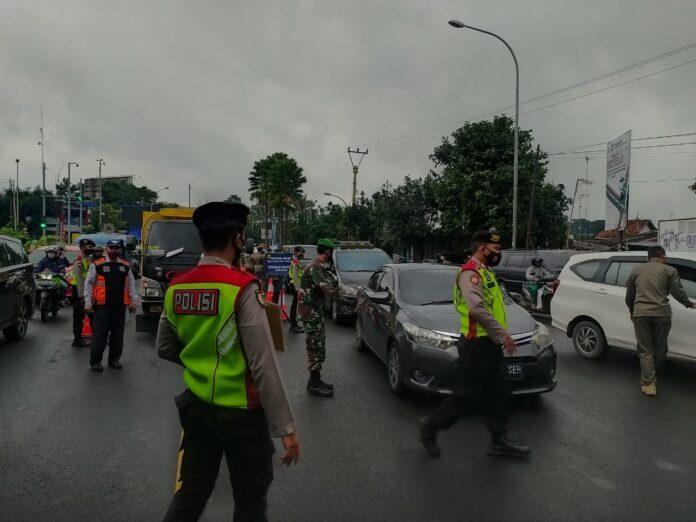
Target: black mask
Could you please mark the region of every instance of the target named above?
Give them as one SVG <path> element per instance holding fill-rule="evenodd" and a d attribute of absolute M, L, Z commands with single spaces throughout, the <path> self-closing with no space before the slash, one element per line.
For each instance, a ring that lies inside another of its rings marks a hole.
<path fill-rule="evenodd" d="M 489 253 L 485 255 L 487 267 L 493 267 L 497 266 L 500 262 L 501 261 L 501 257 L 500 253 L 489 251 Z"/>

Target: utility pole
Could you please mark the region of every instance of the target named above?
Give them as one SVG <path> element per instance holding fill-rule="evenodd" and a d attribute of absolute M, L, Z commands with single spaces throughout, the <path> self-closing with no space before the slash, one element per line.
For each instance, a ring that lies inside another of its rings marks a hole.
<path fill-rule="evenodd" d="M 191 208 L 191 186 L 189 183 L 188 188 L 188 208 Z"/>
<path fill-rule="evenodd" d="M 79 183 L 79 221 L 80 233 L 82 233 L 83 221 L 83 183 L 82 178 L 80 178 Z"/>
<path fill-rule="evenodd" d="M 534 205 L 536 185 L 536 182 L 533 182 L 531 195 L 529 212 L 527 230 L 525 250 L 529 250 L 530 249 L 532 233 L 531 232 L 533 211 Z"/>
<path fill-rule="evenodd" d="M 352 150 L 348 146 L 348 152 L 350 160 L 352 165 L 353 175 L 353 183 L 352 202 L 352 206 L 355 206 L 356 202 L 357 194 L 357 176 L 360 164 L 364 158 L 364 156 L 368 154 L 368 148 L 362 151 L 358 148 Z M 353 154 L 359 155 L 359 159 L 356 164 L 352 155 Z"/>
<path fill-rule="evenodd" d="M 11 201 L 9 205 L 10 219 L 14 221 L 15 211 L 15 206 L 13 201 Z M 9 198 L 9 194 L 12 194 L 12 198 L 14 199 L 14 192 L 13 181 L 10 177 L 9 180 L 9 189 L 8 200 Z M 16 220 L 15 222 L 15 230 L 16 228 Z"/>
<path fill-rule="evenodd" d="M 71 242 L 71 202 L 72 198 L 71 181 L 71 165 L 74 165 L 79 168 L 79 164 L 75 162 L 68 162 L 68 207 L 67 226 L 68 224 L 67 233 L 67 243 L 70 244 Z"/>
<path fill-rule="evenodd" d="M 20 159 L 16 159 L 16 180 L 15 203 L 15 229 L 19 228 L 18 227 L 19 217 L 19 167 Z"/>
<path fill-rule="evenodd" d="M 41 147 L 42 169 L 42 224 L 45 225 L 46 221 L 46 166 L 44 156 L 44 145 L 45 141 L 44 136 L 44 128 L 43 115 L 41 110 L 41 119 L 42 125 L 40 129 L 40 134 L 41 138 L 38 143 Z M 42 225 L 42 236 L 45 237 L 46 233 L 46 227 Z"/>
<path fill-rule="evenodd" d="M 578 188 L 580 184 L 585 184 L 589 185 L 594 184 L 589 179 L 585 178 L 577 178 L 573 199 L 569 221 L 569 226 L 567 234 L 566 245 L 566 249 L 569 247 L 570 235 L 572 223 L 572 218 L 574 210 L 576 198 L 577 198 Z"/>
<path fill-rule="evenodd" d="M 103 225 L 103 211 L 102 188 L 102 166 L 106 165 L 103 159 L 97 159 L 98 165 L 98 185 L 99 207 L 99 228 L 101 232 Z"/>

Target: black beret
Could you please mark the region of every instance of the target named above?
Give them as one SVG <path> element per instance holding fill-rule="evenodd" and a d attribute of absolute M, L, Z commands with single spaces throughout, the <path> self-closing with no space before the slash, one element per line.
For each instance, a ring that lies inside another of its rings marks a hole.
<path fill-rule="evenodd" d="M 123 248 L 122 242 L 120 240 L 114 239 L 112 239 L 107 242 L 107 247 L 114 247 Z"/>
<path fill-rule="evenodd" d="M 501 236 L 499 232 L 492 232 L 483 230 L 475 233 L 472 238 L 472 243 L 487 243 L 500 244 Z"/>
<path fill-rule="evenodd" d="M 194 212 L 192 217 L 194 225 L 198 228 L 207 223 L 214 223 L 224 224 L 236 222 L 246 227 L 248 215 L 250 211 L 246 205 L 240 203 L 220 202 L 211 202 L 198 207 Z"/>
<path fill-rule="evenodd" d="M 80 247 L 95 246 L 95 244 L 93 240 L 86 238 L 84 238 L 79 240 L 79 245 Z"/>

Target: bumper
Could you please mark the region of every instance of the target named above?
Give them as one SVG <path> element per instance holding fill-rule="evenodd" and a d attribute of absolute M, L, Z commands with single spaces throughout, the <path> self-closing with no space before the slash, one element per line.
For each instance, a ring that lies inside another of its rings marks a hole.
<path fill-rule="evenodd" d="M 136 332 L 148 332 L 155 333 L 157 330 L 158 324 L 164 305 L 163 299 L 143 299 L 141 305 L 141 309 L 136 316 Z"/>
<path fill-rule="evenodd" d="M 402 346 L 406 362 L 405 383 L 408 388 L 419 393 L 450 395 L 456 385 L 458 355 L 456 347 L 443 350 L 426 347 L 406 341 Z M 510 392 L 513 395 L 532 395 L 552 391 L 556 385 L 556 368 L 557 356 L 553 344 L 541 349 L 530 343 L 518 345 L 517 353 L 513 356 L 504 358 L 508 368 Z"/>
<path fill-rule="evenodd" d="M 357 296 L 350 296 L 342 294 L 339 294 L 337 300 L 338 308 L 338 312 L 341 317 L 355 317 L 357 313 Z"/>

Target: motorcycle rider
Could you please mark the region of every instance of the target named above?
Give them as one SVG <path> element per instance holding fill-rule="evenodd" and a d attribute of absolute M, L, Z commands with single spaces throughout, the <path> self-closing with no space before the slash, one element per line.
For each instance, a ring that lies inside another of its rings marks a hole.
<path fill-rule="evenodd" d="M 61 301 L 65 298 L 67 287 L 67 283 L 64 278 L 65 272 L 65 265 L 58 255 L 58 248 L 51 246 L 46 249 L 46 257 L 40 260 L 36 267 L 35 272 L 37 273 L 41 273 L 45 271 L 49 271 L 56 275 L 60 275 L 60 286 L 58 296 L 59 301 Z"/>
<path fill-rule="evenodd" d="M 543 293 L 540 293 L 539 290 L 543 284 L 544 279 L 551 277 L 554 275 L 543 266 L 543 259 L 538 257 L 531 259 L 531 266 L 527 269 L 526 274 L 527 286 L 530 292 L 531 298 L 531 308 L 534 310 L 543 308 L 542 303 L 542 297 Z"/>

